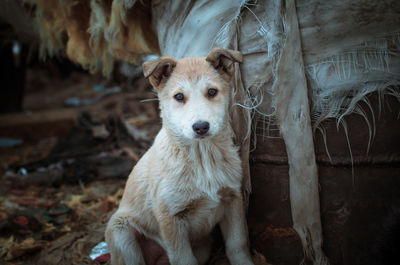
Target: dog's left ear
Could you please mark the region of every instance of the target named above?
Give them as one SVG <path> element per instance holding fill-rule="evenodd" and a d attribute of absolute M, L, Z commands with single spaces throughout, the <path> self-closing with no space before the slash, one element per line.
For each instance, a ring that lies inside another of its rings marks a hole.
<path fill-rule="evenodd" d="M 237 62 L 241 63 L 242 61 L 242 54 L 238 51 L 228 49 L 224 49 L 217 47 L 216 47 L 207 55 L 206 59 L 222 76 L 229 81 L 232 77 L 234 73 L 234 63 Z"/>

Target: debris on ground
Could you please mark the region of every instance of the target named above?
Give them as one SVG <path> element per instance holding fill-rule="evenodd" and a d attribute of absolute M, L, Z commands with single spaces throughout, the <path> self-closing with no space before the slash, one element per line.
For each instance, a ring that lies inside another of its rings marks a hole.
<path fill-rule="evenodd" d="M 109 88 L 104 90 L 96 89 L 94 90 L 97 91 L 102 91 L 102 92 L 93 98 L 85 99 L 81 99 L 77 97 L 69 98 L 64 101 L 64 106 L 69 107 L 76 107 L 95 104 L 104 98 L 114 94 L 116 94 L 121 92 L 121 88 L 117 86 L 115 87 Z"/>
<path fill-rule="evenodd" d="M 90 254 L 93 248 L 104 240 L 104 232 L 106 223 L 119 204 L 127 177 L 140 156 L 148 149 L 160 127 L 157 101 L 145 103 L 140 102 L 155 97 L 142 77 L 136 86 L 143 87 L 134 91 L 80 71 L 70 72 L 70 78 L 64 79 L 57 75 L 51 77 L 42 69 L 29 69 L 24 108 L 22 113 L 0 115 L 0 264 L 96 264 L 106 261 L 107 256 L 91 259 Z M 127 128 L 123 122 L 138 119 L 142 122 L 133 122 L 135 133 L 131 132 L 132 128 Z M 72 106 L 66 108 L 63 104 L 77 98 Z"/>
<path fill-rule="evenodd" d="M 0 147 L 14 147 L 22 144 L 23 142 L 23 140 L 22 139 L 6 138 L 0 138 Z"/>
<path fill-rule="evenodd" d="M 143 77 L 134 76 L 135 83 L 123 86 L 80 71 L 72 71 L 66 78 L 59 74 L 49 75 L 49 69 L 33 68 L 28 71 L 24 109 L 22 113 L 0 115 L 0 265 L 7 264 L 19 265 L 34 264 L 48 265 L 93 264 L 109 264 L 110 257 L 104 241 L 104 231 L 108 220 L 117 208 L 123 193 L 125 182 L 134 165 L 150 146 L 161 125 L 158 108 L 158 102 L 148 83 Z M 222 250 L 217 250 L 209 264 L 228 264 Z M 261 260 L 258 254 L 254 254 L 255 260 Z"/>
<path fill-rule="evenodd" d="M 102 263 L 106 262 L 110 260 L 110 254 L 107 245 L 107 243 L 103 241 L 96 245 L 92 250 L 90 254 L 90 258 L 95 261 Z"/>

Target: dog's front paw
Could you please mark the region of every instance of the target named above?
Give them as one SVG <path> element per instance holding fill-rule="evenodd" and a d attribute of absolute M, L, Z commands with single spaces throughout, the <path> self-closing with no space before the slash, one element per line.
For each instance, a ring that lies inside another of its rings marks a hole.
<path fill-rule="evenodd" d="M 245 259 L 247 260 L 235 261 L 231 261 L 231 263 L 230 261 L 231 265 L 254 265 L 254 264 L 251 260 Z"/>
<path fill-rule="evenodd" d="M 170 264 L 173 265 L 198 265 L 198 263 L 197 259 L 193 256 L 188 257 L 180 256 L 169 257 L 170 261 Z"/>
<path fill-rule="evenodd" d="M 248 255 L 244 252 L 238 252 L 234 253 L 231 253 L 227 255 L 231 265 L 254 265 L 249 255 Z"/>
<path fill-rule="evenodd" d="M 246 261 L 242 261 L 237 263 L 231 263 L 231 265 L 254 265 L 254 263 L 250 260 Z"/>

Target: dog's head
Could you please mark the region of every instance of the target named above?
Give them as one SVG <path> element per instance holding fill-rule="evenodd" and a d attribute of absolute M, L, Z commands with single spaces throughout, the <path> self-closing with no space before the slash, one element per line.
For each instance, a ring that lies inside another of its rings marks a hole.
<path fill-rule="evenodd" d="M 158 93 L 164 126 L 172 133 L 179 137 L 183 137 L 187 140 L 208 138 L 218 134 L 225 129 L 228 122 L 228 109 L 230 101 L 231 89 L 231 80 L 234 74 L 234 62 L 242 62 L 242 56 L 240 52 L 218 48 L 214 48 L 207 57 L 198 58 L 196 57 L 177 60 L 170 56 L 164 56 L 152 61 L 143 63 L 143 69 L 145 77 L 148 77 L 151 84 Z"/>

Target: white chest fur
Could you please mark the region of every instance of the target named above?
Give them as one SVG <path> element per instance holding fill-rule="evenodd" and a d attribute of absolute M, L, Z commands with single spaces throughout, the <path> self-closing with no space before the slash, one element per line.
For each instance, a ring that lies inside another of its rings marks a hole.
<path fill-rule="evenodd" d="M 201 140 L 182 148 L 171 145 L 169 137 L 162 130 L 156 140 L 157 149 L 161 149 L 156 154 L 169 154 L 160 157 L 160 167 L 164 167 L 156 193 L 158 202 L 168 208 L 169 214 L 186 220 L 190 228 L 192 238 L 196 238 L 206 235 L 218 223 L 224 213 L 224 209 L 229 203 L 231 197 L 240 193 L 242 174 L 240 159 L 237 152 L 237 148 L 234 146 L 230 137 L 220 137 L 219 139 Z"/>

